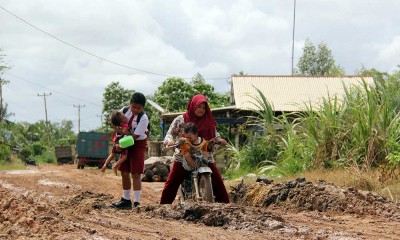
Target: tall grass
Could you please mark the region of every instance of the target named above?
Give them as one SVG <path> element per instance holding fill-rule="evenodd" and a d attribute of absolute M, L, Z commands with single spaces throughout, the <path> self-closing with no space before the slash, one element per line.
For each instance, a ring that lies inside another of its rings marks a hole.
<path fill-rule="evenodd" d="M 400 74 L 382 78 L 374 79 L 374 85 L 369 85 L 363 80 L 359 86 L 345 87 L 345 95 L 344 100 L 340 101 L 337 96 L 329 96 L 323 99 L 319 105 L 314 106 L 310 103 L 304 103 L 305 112 L 286 114 L 275 117 L 273 107 L 260 90 L 254 98 L 254 103 L 258 110 L 248 123 L 246 128 L 251 130 L 259 129 L 263 134 L 248 134 L 249 140 L 236 156 L 241 158 L 236 161 L 241 163 L 240 167 L 246 167 L 252 169 L 258 169 L 260 173 L 267 172 L 271 174 L 287 175 L 302 172 L 307 169 L 318 168 L 322 169 L 331 168 L 344 168 L 368 171 L 378 168 L 382 170 L 382 179 L 395 174 L 400 164 L 400 116 L 399 112 L 400 96 L 398 90 L 400 86 Z"/>
<path fill-rule="evenodd" d="M 280 141 L 280 137 L 278 133 L 280 124 L 277 121 L 277 119 L 274 115 L 273 107 L 260 90 L 256 89 L 259 95 L 258 97 L 251 96 L 254 101 L 252 102 L 259 111 L 256 111 L 254 116 L 249 116 L 244 132 L 248 137 L 246 143 L 243 145 L 238 154 L 235 154 L 238 158 L 237 162 L 240 162 L 240 168 L 250 171 L 254 170 L 265 162 L 276 162 L 279 149 L 278 144 Z"/>

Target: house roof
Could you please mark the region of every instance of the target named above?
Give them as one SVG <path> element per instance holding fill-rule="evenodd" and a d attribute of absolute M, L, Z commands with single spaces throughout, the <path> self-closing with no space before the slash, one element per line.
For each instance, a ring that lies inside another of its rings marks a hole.
<path fill-rule="evenodd" d="M 235 104 L 238 109 L 249 110 L 256 110 L 255 101 L 254 97 L 258 97 L 257 88 L 264 94 L 268 101 L 272 104 L 275 111 L 299 111 L 304 110 L 304 103 L 310 103 L 314 106 L 318 106 L 324 98 L 337 96 L 339 100 L 343 99 L 345 92 L 343 86 L 349 87 L 354 86 L 360 86 L 363 80 L 369 84 L 373 83 L 373 77 L 351 76 L 342 76 L 338 77 L 326 76 L 276 76 L 254 75 L 232 75 L 232 88 Z"/>

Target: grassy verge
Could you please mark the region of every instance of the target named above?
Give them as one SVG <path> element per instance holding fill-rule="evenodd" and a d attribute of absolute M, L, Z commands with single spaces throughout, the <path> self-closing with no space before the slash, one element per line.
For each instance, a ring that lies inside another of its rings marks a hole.
<path fill-rule="evenodd" d="M 17 170 L 24 170 L 26 167 L 24 163 L 18 158 L 14 156 L 11 157 L 11 161 L 10 163 L 6 162 L 0 162 L 0 171 Z"/>

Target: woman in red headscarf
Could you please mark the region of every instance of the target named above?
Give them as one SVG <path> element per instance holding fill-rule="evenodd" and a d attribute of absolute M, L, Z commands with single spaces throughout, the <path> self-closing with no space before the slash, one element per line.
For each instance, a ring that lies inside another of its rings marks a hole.
<path fill-rule="evenodd" d="M 183 136 L 183 126 L 185 123 L 192 122 L 197 126 L 199 137 L 203 138 L 208 141 L 212 139 L 222 144 L 220 145 L 226 145 L 226 140 L 222 139 L 220 135 L 216 130 L 217 123 L 214 119 L 206 98 L 204 95 L 199 94 L 192 97 L 187 106 L 187 111 L 173 120 L 164 140 L 164 146 L 167 146 L 175 144 L 175 140 Z M 190 172 L 185 170 L 179 157 L 174 157 L 175 160 L 169 174 L 162 193 L 160 204 L 171 204 L 175 199 L 179 186 Z M 229 198 L 220 173 L 214 162 L 208 164 L 212 171 L 212 178 L 213 192 L 215 197 L 215 201 L 218 202 L 229 203 Z M 178 149 L 174 154 L 174 156 L 180 153 Z"/>

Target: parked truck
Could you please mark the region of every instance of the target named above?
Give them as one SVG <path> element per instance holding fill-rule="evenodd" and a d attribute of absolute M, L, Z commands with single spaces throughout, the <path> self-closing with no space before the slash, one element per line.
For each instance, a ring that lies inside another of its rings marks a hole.
<path fill-rule="evenodd" d="M 96 166 L 100 169 L 102 167 L 109 154 L 109 144 L 110 138 L 109 133 L 87 132 L 79 132 L 76 145 L 77 169 L 83 169 L 86 165 L 91 166 Z"/>
<path fill-rule="evenodd" d="M 55 155 L 57 159 L 57 162 L 59 165 L 68 163 L 69 164 L 73 164 L 74 162 L 73 154 L 73 150 L 71 145 L 66 145 L 62 146 L 56 146 L 55 149 Z"/>

